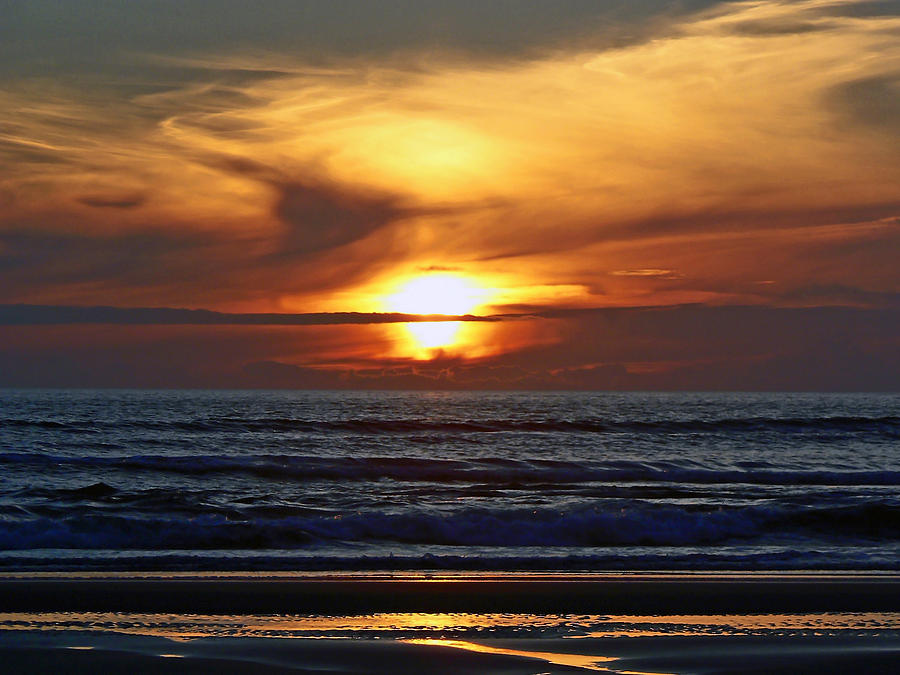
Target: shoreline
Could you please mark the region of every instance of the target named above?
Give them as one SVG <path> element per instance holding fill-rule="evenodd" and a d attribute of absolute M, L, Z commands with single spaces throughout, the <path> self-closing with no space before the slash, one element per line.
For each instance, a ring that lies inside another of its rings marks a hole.
<path fill-rule="evenodd" d="M 0 575 L 0 672 L 55 672 L 126 675 L 138 672 L 195 673 L 331 673 L 335 675 L 468 675 L 518 675 L 582 673 L 749 675 L 836 675 L 856 670 L 873 674 L 894 674 L 900 654 L 900 576 L 857 572 L 800 574 L 775 572 L 740 573 L 433 574 L 331 573 L 324 574 L 174 573 L 40 573 Z"/>

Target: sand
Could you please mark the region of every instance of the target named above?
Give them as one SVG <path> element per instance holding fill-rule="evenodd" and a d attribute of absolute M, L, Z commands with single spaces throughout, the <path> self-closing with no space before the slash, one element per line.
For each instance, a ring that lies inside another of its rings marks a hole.
<path fill-rule="evenodd" d="M 150 578 L 35 576 L 0 579 L 0 672 L 134 673 L 139 672 L 194 673 L 524 673 L 614 672 L 619 673 L 896 673 L 900 662 L 900 578 L 884 575 L 491 575 L 438 578 L 351 575 L 279 577 L 184 577 L 157 575 Z"/>

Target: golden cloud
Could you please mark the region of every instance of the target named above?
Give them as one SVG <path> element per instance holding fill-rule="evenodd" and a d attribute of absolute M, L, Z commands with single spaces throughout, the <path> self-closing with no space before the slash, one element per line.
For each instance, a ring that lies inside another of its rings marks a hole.
<path fill-rule="evenodd" d="M 8 196 L 0 232 L 0 250 L 11 251 L 28 228 L 117 241 L 130 233 L 193 232 L 188 250 L 183 234 L 156 247 L 165 278 L 135 281 L 126 275 L 78 282 L 78 269 L 55 285 L 47 275 L 21 276 L 15 291 L 40 301 L 78 298 L 101 303 L 130 283 L 133 297 L 188 297 L 184 304 L 237 309 L 370 310 L 374 298 L 394 280 L 431 268 L 450 268 L 478 278 L 514 303 L 639 304 L 764 298 L 760 278 L 784 283 L 833 282 L 849 275 L 875 291 L 891 281 L 878 271 L 885 241 L 896 241 L 896 229 L 886 218 L 900 211 L 900 167 L 896 139 L 848 94 L 863 85 L 877 94 L 900 73 L 900 17 L 852 15 L 853 1 L 811 0 L 789 3 L 762 1 L 731 3 L 681 21 L 647 42 L 601 51 L 556 51 L 541 58 L 491 61 L 405 54 L 377 62 L 353 60 L 318 69 L 275 55 L 167 59 L 203 76 L 128 98 L 119 89 L 76 92 L 44 82 L 21 83 L 3 94 L 0 193 Z M 201 279 L 186 262 L 206 258 Z M 796 251 L 812 247 L 806 261 Z"/>

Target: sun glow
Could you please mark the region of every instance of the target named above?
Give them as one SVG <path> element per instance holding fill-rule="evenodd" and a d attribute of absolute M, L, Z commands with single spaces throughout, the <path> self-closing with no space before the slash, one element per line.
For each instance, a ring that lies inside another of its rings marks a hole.
<path fill-rule="evenodd" d="M 484 300 L 488 290 L 479 287 L 467 278 L 450 274 L 435 274 L 415 278 L 404 284 L 398 292 L 385 298 L 385 306 L 392 311 L 413 314 L 463 315 L 471 312 Z"/>
<path fill-rule="evenodd" d="M 453 316 L 471 314 L 486 301 L 491 291 L 474 283 L 470 278 L 452 274 L 432 274 L 411 279 L 402 285 L 395 293 L 384 298 L 383 307 L 389 311 L 424 315 L 437 314 Z M 413 348 L 416 358 L 432 358 L 440 351 L 463 347 L 464 322 L 455 321 L 407 323 L 403 325 L 409 347 Z"/>
<path fill-rule="evenodd" d="M 388 179 L 392 185 L 398 180 L 409 189 L 432 197 L 457 198 L 470 192 L 493 174 L 504 173 L 500 168 L 503 164 L 496 139 L 475 128 L 467 128 L 456 123 L 420 115 L 412 116 L 404 112 L 389 113 L 380 110 L 360 120 L 359 126 L 345 130 L 346 149 L 336 170 L 350 172 L 352 177 L 357 172 L 363 172 L 356 179 L 366 178 L 371 181 L 374 168 L 381 180 Z"/>

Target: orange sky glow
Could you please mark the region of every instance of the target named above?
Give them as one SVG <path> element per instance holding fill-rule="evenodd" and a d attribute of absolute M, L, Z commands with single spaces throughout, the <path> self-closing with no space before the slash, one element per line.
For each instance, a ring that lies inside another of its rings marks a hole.
<path fill-rule="evenodd" d="M 392 313 L 498 316 L 503 320 L 288 327 L 155 328 L 173 351 L 199 349 L 216 333 L 215 360 L 236 371 L 258 361 L 299 369 L 315 384 L 325 371 L 357 379 L 395 374 L 446 379 L 479 365 L 479 385 L 538 386 L 568 372 L 559 385 L 581 386 L 583 373 L 596 374 L 598 386 L 621 386 L 630 376 L 728 364 L 734 373 L 785 355 L 804 330 L 787 312 L 870 311 L 894 313 L 900 308 L 900 148 L 896 96 L 900 88 L 900 11 L 890 2 L 878 13 L 850 0 L 759 1 L 706 4 L 692 12 L 653 15 L 627 40 L 556 39 L 534 49 L 506 54 L 417 45 L 367 54 L 337 54 L 317 59 L 289 50 L 243 44 L 126 52 L 132 75 L 6 74 L 0 97 L 0 304 L 189 308 L 231 313 Z M 88 350 L 136 354 L 139 339 L 126 326 L 6 327 L 4 350 L 36 359 Z M 895 368 L 897 340 L 867 320 L 864 332 L 834 339 L 827 348 L 861 355 L 872 370 Z M 727 307 L 773 312 L 772 336 L 744 345 L 745 319 L 723 319 L 722 336 L 695 324 L 692 338 L 682 311 L 726 312 Z M 217 371 L 206 363 L 196 382 Z M 674 378 L 647 386 L 679 386 Z"/>

